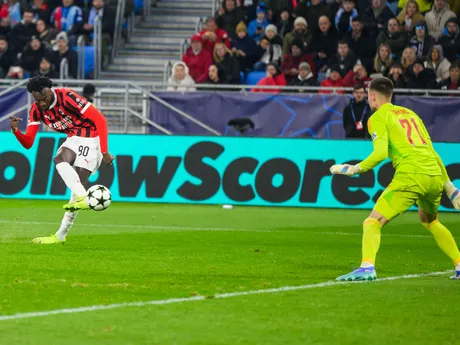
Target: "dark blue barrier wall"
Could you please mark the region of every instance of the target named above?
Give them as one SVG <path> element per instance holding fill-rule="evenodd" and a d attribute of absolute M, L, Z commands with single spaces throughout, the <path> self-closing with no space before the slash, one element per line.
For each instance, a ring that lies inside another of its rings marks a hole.
<path fill-rule="evenodd" d="M 164 100 L 198 119 L 216 130 L 229 136 L 239 135 L 232 129 L 227 127 L 228 120 L 237 117 L 250 117 L 255 124 L 256 128 L 244 135 L 251 136 L 276 137 L 301 137 L 332 138 L 339 139 L 344 137 L 342 122 L 342 114 L 344 107 L 350 102 L 350 97 L 346 95 L 308 95 L 302 94 L 280 95 L 269 95 L 261 93 L 214 93 L 210 92 L 182 93 L 155 93 Z M 396 103 L 414 110 L 422 117 L 434 141 L 460 142 L 460 98 L 436 98 L 397 96 Z M 206 130 L 152 99 L 151 104 L 150 118 L 154 121 L 177 134 L 210 135 Z M 158 133 L 156 129 L 152 128 L 152 133 Z"/>

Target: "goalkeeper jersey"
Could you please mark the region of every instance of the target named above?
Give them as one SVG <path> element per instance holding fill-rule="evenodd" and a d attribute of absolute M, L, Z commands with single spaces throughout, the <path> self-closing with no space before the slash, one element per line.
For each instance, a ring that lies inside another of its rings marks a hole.
<path fill-rule="evenodd" d="M 381 106 L 370 118 L 368 122 L 368 129 L 373 141 L 374 151 L 367 159 L 360 163 L 360 167 L 365 171 L 369 170 L 379 163 L 378 159 L 389 157 L 397 173 L 399 172 L 410 173 L 419 173 L 434 176 L 442 175 L 441 169 L 436 158 L 437 154 L 432 148 L 431 139 L 420 117 L 414 112 L 406 108 L 387 103 Z"/>

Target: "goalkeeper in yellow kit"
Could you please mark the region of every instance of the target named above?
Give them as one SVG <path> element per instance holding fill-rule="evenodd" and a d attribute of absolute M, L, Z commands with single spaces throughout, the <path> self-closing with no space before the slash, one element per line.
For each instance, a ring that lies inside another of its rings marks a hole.
<path fill-rule="evenodd" d="M 454 263 L 456 274 L 452 279 L 460 279 L 460 253 L 453 237 L 447 228 L 439 222 L 437 214 L 443 190 L 445 191 L 455 208 L 460 210 L 460 194 L 450 180 L 441 159 L 434 149 L 429 135 L 420 117 L 409 109 L 391 104 L 393 85 L 390 79 L 384 78 L 377 78 L 370 83 L 368 91 L 368 101 L 370 106 L 375 112 L 368 121 L 368 129 L 373 141 L 374 150 L 366 159 L 356 165 L 334 165 L 330 168 L 331 174 L 341 174 L 350 176 L 367 172 L 387 158 L 391 160 L 396 170 L 393 180 L 380 197 L 370 215 L 364 222 L 363 227 L 362 250 L 362 262 L 360 268 L 348 274 L 338 277 L 337 280 L 349 281 L 376 280 L 375 261 L 380 244 L 380 232 L 382 227 L 391 220 L 404 212 L 416 203 L 418 206 L 420 219 L 424 227 L 432 233 L 437 243 L 444 253 L 450 257 Z"/>

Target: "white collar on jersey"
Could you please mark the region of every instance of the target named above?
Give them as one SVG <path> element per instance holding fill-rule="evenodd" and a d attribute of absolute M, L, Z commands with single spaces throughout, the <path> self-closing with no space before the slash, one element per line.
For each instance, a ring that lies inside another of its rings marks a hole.
<path fill-rule="evenodd" d="M 51 109 L 56 105 L 57 101 L 57 96 L 53 88 L 51 90 L 54 96 L 54 100 L 52 104 L 50 105 L 49 109 Z"/>

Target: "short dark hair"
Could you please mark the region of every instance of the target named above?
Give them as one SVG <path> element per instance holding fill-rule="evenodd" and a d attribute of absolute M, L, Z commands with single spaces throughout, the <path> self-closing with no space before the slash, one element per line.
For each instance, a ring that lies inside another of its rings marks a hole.
<path fill-rule="evenodd" d="M 363 21 L 362 17 L 358 15 L 358 16 L 353 17 L 351 21 L 354 22 L 358 22 L 363 23 Z"/>
<path fill-rule="evenodd" d="M 365 86 L 361 83 L 357 83 L 359 84 L 355 84 L 353 87 L 353 91 L 359 90 L 361 89 L 365 89 Z"/>
<path fill-rule="evenodd" d="M 348 46 L 349 45 L 347 41 L 345 40 L 339 40 L 337 45 L 344 45 L 344 44 Z"/>
<path fill-rule="evenodd" d="M 369 86 L 369 90 L 374 91 L 386 97 L 390 98 L 392 96 L 394 85 L 393 87 L 393 82 L 388 78 L 384 77 L 380 77 L 371 81 Z"/>
<path fill-rule="evenodd" d="M 51 80 L 47 77 L 45 76 L 39 75 L 29 79 L 27 86 L 27 89 L 29 93 L 36 92 L 40 93 L 46 88 L 51 88 L 53 84 Z"/>
<path fill-rule="evenodd" d="M 459 69 L 460 67 L 458 62 L 455 62 L 451 64 L 449 68 L 449 71 L 456 69 Z"/>
<path fill-rule="evenodd" d="M 33 13 L 33 14 L 35 13 L 33 9 L 30 7 L 27 8 L 23 10 L 23 14 L 28 13 Z"/>

